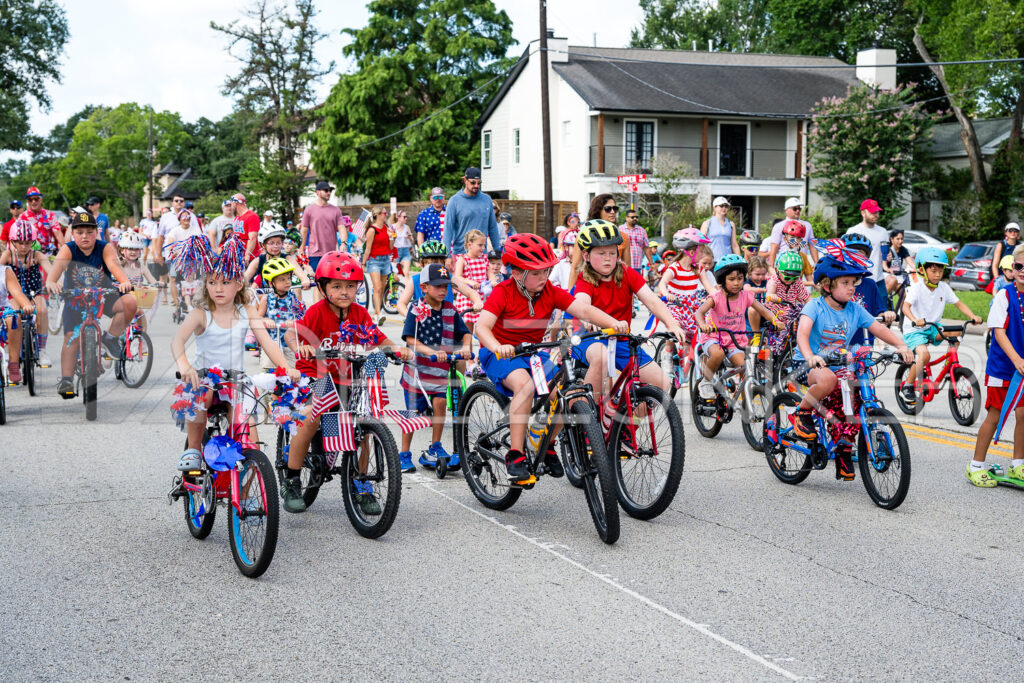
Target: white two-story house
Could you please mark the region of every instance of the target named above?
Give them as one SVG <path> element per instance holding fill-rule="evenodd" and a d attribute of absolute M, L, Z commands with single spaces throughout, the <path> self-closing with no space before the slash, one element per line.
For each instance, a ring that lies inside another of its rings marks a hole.
<path fill-rule="evenodd" d="M 583 47 L 569 46 L 566 39 L 548 37 L 553 199 L 577 201 L 582 213 L 596 194 L 625 191 L 616 181 L 618 175 L 652 171 L 652 160 L 686 162 L 693 177 L 679 192 L 697 195 L 699 203 L 710 206 L 712 196 L 724 195 L 741 211 L 746 228 L 768 222 L 773 213 L 781 214 L 785 198 L 795 196 L 820 207 L 824 204 L 806 180 L 806 131 L 812 106 L 824 97 L 841 96 L 862 77 L 884 87 L 895 87 L 895 66 L 895 51 L 874 49 L 860 53 L 857 68 L 827 68 L 847 65 L 836 59 L 799 56 Z M 493 197 L 543 198 L 539 41 L 532 41 L 479 120 L 483 189 Z M 650 191 L 650 185 L 639 185 L 639 192 Z"/>

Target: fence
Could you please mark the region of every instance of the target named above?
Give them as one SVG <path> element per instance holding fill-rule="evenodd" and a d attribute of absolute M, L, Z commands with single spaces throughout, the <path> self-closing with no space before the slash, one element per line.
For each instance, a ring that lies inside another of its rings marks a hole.
<path fill-rule="evenodd" d="M 516 230 L 522 232 L 538 232 L 545 223 L 544 201 L 493 199 L 501 211 L 511 213 L 511 221 Z M 430 206 L 430 201 L 419 201 L 417 202 L 397 202 L 397 209 L 406 211 L 409 225 L 414 226 L 418 213 Z M 554 201 L 553 205 L 554 217 L 553 226 L 562 224 L 566 214 L 579 211 L 577 202 L 561 201 Z M 385 202 L 371 204 L 343 206 L 338 207 L 355 221 L 362 209 L 370 209 L 374 206 L 390 206 Z"/>

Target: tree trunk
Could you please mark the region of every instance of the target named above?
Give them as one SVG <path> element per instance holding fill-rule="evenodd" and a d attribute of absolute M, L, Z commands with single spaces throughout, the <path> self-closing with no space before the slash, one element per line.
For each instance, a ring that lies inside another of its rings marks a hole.
<path fill-rule="evenodd" d="M 1010 139 L 1014 141 L 1019 141 L 1022 133 L 1022 122 L 1024 122 L 1024 85 L 1022 85 L 1018 91 L 1017 100 L 1013 112 Z"/>
<path fill-rule="evenodd" d="M 935 63 L 918 30 L 923 19 L 922 15 L 914 31 L 913 42 L 923 61 L 927 63 L 939 82 L 950 103 L 950 107 L 961 126 L 961 138 L 968 156 L 974 185 L 980 199 L 984 200 L 988 194 L 987 178 L 980 146 L 971 120 L 956 103 L 945 76 L 944 67 Z"/>

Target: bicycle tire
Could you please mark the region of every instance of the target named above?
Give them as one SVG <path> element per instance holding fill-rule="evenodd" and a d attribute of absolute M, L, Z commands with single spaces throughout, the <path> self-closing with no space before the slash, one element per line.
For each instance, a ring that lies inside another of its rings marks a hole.
<path fill-rule="evenodd" d="M 132 334 L 131 344 L 132 358 L 128 360 L 129 346 L 128 341 L 122 348 L 121 357 L 116 361 L 119 365 L 119 377 L 127 388 L 137 388 L 143 385 L 148 378 L 153 364 L 153 348 L 151 339 L 146 332 L 140 330 Z M 141 368 L 141 374 L 136 378 L 130 378 L 129 375 L 134 373 L 137 368 Z"/>
<path fill-rule="evenodd" d="M 356 303 L 357 303 L 365 308 L 370 300 L 372 289 L 368 276 L 364 275 L 363 281 L 363 285 L 357 290 L 355 298 Z"/>
<path fill-rule="evenodd" d="M 394 315 L 398 313 L 397 303 L 406 284 L 396 276 L 392 275 L 389 279 L 382 304 L 383 309 L 386 313 Z"/>
<path fill-rule="evenodd" d="M 280 506 L 276 479 L 272 465 L 266 455 L 258 449 L 245 449 L 241 469 L 238 474 L 239 482 L 239 494 L 247 489 L 250 496 L 258 491 L 261 498 L 263 515 L 259 516 L 262 525 L 250 523 L 255 514 L 242 519 L 233 501 L 229 500 L 228 530 L 233 558 L 240 572 L 250 578 L 258 578 L 269 568 L 275 553 L 279 530 Z M 251 473 L 254 481 L 249 481 L 245 478 Z M 257 526 L 262 526 L 262 535 L 258 532 Z"/>
<path fill-rule="evenodd" d="M 970 426 L 974 424 L 980 414 L 982 406 L 981 393 L 981 388 L 977 378 L 970 369 L 963 367 L 952 368 L 952 380 L 948 389 L 948 399 L 951 412 L 955 421 L 962 426 Z M 958 382 L 962 377 L 969 385 L 970 397 L 962 397 L 957 395 Z M 966 401 L 970 401 L 969 412 L 963 409 L 967 407 Z"/>
<path fill-rule="evenodd" d="M 772 383 L 774 392 L 785 392 L 789 391 L 789 376 L 793 374 L 794 370 L 794 346 L 791 340 L 784 345 L 783 351 L 776 357 L 772 357 Z"/>
<path fill-rule="evenodd" d="M 341 456 L 342 477 L 341 482 L 346 512 L 352 525 L 362 537 L 374 539 L 384 535 L 391 527 L 396 517 L 401 499 L 401 470 L 397 447 L 391 431 L 382 423 L 372 418 L 362 417 L 359 422 L 364 441 L 372 438 L 366 475 L 361 474 L 357 471 L 360 450 L 343 452 Z M 374 498 L 382 510 L 375 520 L 371 520 L 359 506 L 355 498 L 355 480 L 363 478 L 374 481 Z M 383 485 L 386 490 L 382 496 L 378 494 Z"/>
<path fill-rule="evenodd" d="M 747 443 L 754 451 L 763 452 L 764 446 L 763 442 L 764 428 L 764 422 L 770 409 L 770 397 L 766 394 L 765 385 L 752 386 L 750 391 L 751 397 L 751 405 L 745 405 L 742 420 L 742 430 Z"/>
<path fill-rule="evenodd" d="M 889 439 L 878 441 L 880 434 L 870 426 L 866 427 L 876 444 L 876 450 L 882 450 L 882 457 L 876 461 L 872 461 L 867 451 L 863 427 L 858 438 L 858 462 L 865 488 L 869 496 L 875 504 L 884 509 L 894 509 L 903 503 L 909 489 L 911 470 L 910 451 L 904 431 L 894 415 L 889 410 L 877 409 L 868 414 L 868 425 L 884 424 L 891 431 L 895 445 Z M 875 480 L 878 475 L 891 475 L 895 473 L 895 485 L 885 487 L 886 491 L 882 491 Z M 894 445 L 897 452 L 891 452 Z"/>
<path fill-rule="evenodd" d="M 559 434 L 559 441 L 560 457 L 567 480 L 574 488 L 582 489 L 583 485 L 583 477 L 577 464 L 573 459 L 568 449 L 568 444 L 566 443 L 562 434 Z"/>
<path fill-rule="evenodd" d="M 785 446 L 772 444 L 767 435 L 768 418 L 763 425 L 763 450 L 772 473 L 782 482 L 793 485 L 798 484 L 805 480 L 812 470 L 810 454 L 804 454 L 794 450 L 789 450 Z M 791 392 L 783 392 L 773 396 L 770 415 L 774 417 L 776 425 L 789 424 L 782 408 L 796 408 L 802 400 L 800 396 Z"/>
<path fill-rule="evenodd" d="M 655 362 L 669 378 L 670 382 L 669 396 L 674 400 L 679 390 L 678 370 L 679 366 L 677 353 L 667 354 L 666 347 L 668 343 L 667 339 L 662 338 L 657 341 L 655 345 L 653 357 Z"/>
<path fill-rule="evenodd" d="M 575 423 L 568 426 L 570 447 L 574 448 L 579 457 L 584 475 L 584 489 L 594 525 L 601 540 L 609 545 L 615 543 L 620 536 L 619 504 L 616 492 L 615 477 L 599 422 L 591 406 L 582 400 L 570 406 Z"/>
<path fill-rule="evenodd" d="M 35 349 L 36 339 L 34 326 L 26 325 L 23 329 L 23 336 L 21 358 L 22 371 L 24 384 L 28 389 L 29 396 L 36 396 L 35 385 L 35 374 L 36 360 Z"/>
<path fill-rule="evenodd" d="M 672 502 L 678 490 L 685 464 L 685 439 L 684 430 L 678 407 L 659 387 L 641 386 L 636 389 L 637 404 L 656 405 L 663 409 L 670 433 L 667 466 L 653 475 L 659 480 L 656 495 L 646 497 L 638 495 L 637 484 L 649 483 L 652 479 L 642 475 L 637 483 L 637 477 L 631 477 L 629 470 L 642 469 L 651 470 L 642 464 L 637 468 L 630 467 L 631 463 L 652 463 L 657 456 L 641 460 L 645 446 L 634 444 L 634 454 L 623 456 L 623 447 L 629 434 L 626 429 L 628 420 L 624 405 L 617 413 L 609 437 L 609 453 L 615 478 L 617 499 L 623 510 L 630 516 L 637 519 L 650 520 L 660 515 Z M 639 429 L 644 423 L 642 417 L 638 432 L 647 433 Z M 655 440 L 652 435 L 651 440 L 653 446 Z M 659 442 L 664 445 L 663 437 Z M 659 453 L 664 450 L 659 447 Z"/>
<path fill-rule="evenodd" d="M 82 384 L 83 401 L 85 405 L 86 417 L 87 421 L 94 421 L 97 416 L 97 390 L 99 357 L 97 333 L 95 327 L 88 326 L 81 330 L 81 347 L 83 371 Z"/>
<path fill-rule="evenodd" d="M 326 466 L 322 449 L 322 439 L 315 436 L 310 445 L 310 449 L 303 463 L 300 476 L 302 496 L 307 508 L 313 505 L 318 496 L 321 487 L 323 483 Z M 290 433 L 279 427 L 275 452 L 276 457 L 275 464 L 277 470 L 279 484 L 283 485 L 286 475 L 286 463 L 284 459 L 284 446 L 290 443 Z"/>
<path fill-rule="evenodd" d="M 894 388 L 897 404 L 901 411 L 908 415 L 918 415 L 923 411 L 925 402 L 920 394 L 917 395 L 917 399 L 913 404 L 909 404 L 906 399 L 901 390 L 905 375 L 910 366 L 904 365 L 900 365 L 896 373 L 894 381 Z"/>
<path fill-rule="evenodd" d="M 460 416 L 455 429 L 455 443 L 462 460 L 462 468 L 469 488 L 479 502 L 489 509 L 500 511 L 510 508 L 520 497 L 523 489 L 511 486 L 508 479 L 504 460 L 491 458 L 478 450 L 482 447 L 495 452 L 506 452 L 510 446 L 507 411 L 508 399 L 489 382 L 481 381 L 472 384 L 463 395 Z M 494 427 L 504 421 L 504 428 L 492 434 Z"/>
<path fill-rule="evenodd" d="M 694 363 L 693 369 L 691 373 L 689 390 L 691 407 L 691 415 L 698 433 L 705 438 L 713 438 L 720 433 L 723 423 L 715 416 L 702 415 L 698 410 L 698 406 L 706 405 L 699 393 L 699 386 L 704 379 L 698 367 L 698 363 Z M 716 399 L 716 414 L 717 412 L 717 397 Z"/>
<path fill-rule="evenodd" d="M 194 492 L 186 491 L 182 498 L 184 510 L 186 525 L 191 535 L 199 541 L 209 536 L 215 522 L 217 506 L 215 496 L 208 502 L 210 507 L 203 512 L 199 512 L 198 504 L 203 502 L 202 497 Z M 210 433 L 206 432 L 203 440 L 204 446 L 209 437 Z M 188 449 L 188 441 L 186 437 L 185 448 Z M 188 476 L 183 473 L 182 478 Z"/>
<path fill-rule="evenodd" d="M 0 425 L 4 425 L 7 421 L 6 408 L 6 386 L 7 382 L 5 374 L 5 368 L 0 366 Z M 6 356 L 0 354 L 0 358 L 6 358 Z"/>

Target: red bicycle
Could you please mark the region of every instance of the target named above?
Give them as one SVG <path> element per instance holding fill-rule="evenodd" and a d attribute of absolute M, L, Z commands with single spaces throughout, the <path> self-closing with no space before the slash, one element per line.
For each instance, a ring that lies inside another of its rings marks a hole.
<path fill-rule="evenodd" d="M 608 454 L 612 462 L 618 502 L 625 512 L 634 518 L 648 520 L 658 516 L 669 506 L 677 493 L 684 467 L 685 455 L 685 440 L 681 416 L 677 406 L 660 388 L 642 383 L 639 374 L 638 350 L 649 340 L 644 336 L 603 332 L 585 335 L 581 338 L 601 336 L 609 343 L 628 343 L 631 358 L 598 406 Z M 574 486 L 582 487 L 583 476 L 562 450 L 562 459 L 567 478 Z M 663 339 L 666 344 L 672 336 L 669 332 L 652 334 L 651 339 Z"/>
<path fill-rule="evenodd" d="M 915 396 L 912 400 L 905 395 L 903 389 L 907 386 L 904 378 L 910 366 L 901 365 L 896 374 L 895 388 L 897 404 L 904 413 L 910 415 L 917 415 L 924 409 L 924 404 L 934 399 L 942 390 L 948 380 L 948 402 L 953 417 L 961 426 L 970 426 L 975 422 L 981 411 L 982 403 L 980 384 L 972 371 L 960 364 L 957 345 L 964 335 L 967 324 L 942 326 L 928 321 L 923 329 L 934 328 L 950 343 L 947 352 L 941 356 L 927 363 L 924 369 L 924 378 L 917 377 L 912 388 Z M 933 380 L 930 368 L 940 363 L 944 365 Z"/>
<path fill-rule="evenodd" d="M 249 398 L 255 411 L 259 405 L 251 381 L 243 372 L 201 369 L 199 377 L 219 376 L 212 384 L 214 399 L 207 411 L 207 425 L 204 437 L 204 455 L 199 469 L 187 471 L 175 477 L 168 498 L 169 505 L 179 499 L 183 500 L 186 527 L 195 539 L 204 539 L 211 533 L 218 504 L 226 506 L 229 512 L 228 529 L 234 561 L 242 574 L 251 578 L 261 576 L 270 565 L 275 551 L 279 525 L 279 498 L 274 469 L 268 458 L 250 438 L 249 413 L 244 409 L 243 398 Z"/>

